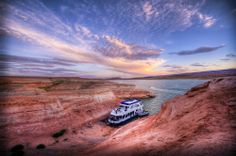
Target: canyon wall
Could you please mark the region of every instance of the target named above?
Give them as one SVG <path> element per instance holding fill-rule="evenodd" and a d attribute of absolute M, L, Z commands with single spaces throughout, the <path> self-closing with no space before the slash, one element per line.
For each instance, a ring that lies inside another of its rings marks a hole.
<path fill-rule="evenodd" d="M 135 121 L 120 128 L 113 132 L 108 139 L 91 149 L 85 154 L 92 155 L 155 155 L 170 156 L 183 155 L 192 156 L 207 155 L 211 156 L 234 155 L 236 151 L 236 96 L 236 77 L 224 78 L 215 79 L 193 88 L 184 95 L 176 97 L 164 103 L 159 114 Z"/>
<path fill-rule="evenodd" d="M 62 148 L 74 145 L 76 146 L 81 145 L 77 148 L 82 148 L 82 147 L 97 141 L 96 139 L 102 140 L 101 135 L 104 135 L 113 129 L 101 124 L 94 124 L 95 121 L 99 121 L 107 117 L 112 108 L 116 106 L 122 99 L 138 97 L 139 98 L 144 98 L 153 97 L 150 92 L 138 89 L 131 85 L 118 84 L 111 82 L 99 80 L 87 80 L 75 78 L 1 78 L 0 89 L 0 140 L 3 150 L 8 150 L 15 145 L 20 144 L 24 145 L 28 149 L 34 149 L 39 144 L 44 144 L 53 148 L 64 146 Z M 63 137 L 52 137 L 56 132 L 60 132 L 61 130 L 65 130 L 67 134 Z M 61 146 L 59 142 L 64 140 L 67 144 Z M 85 133 L 91 133 L 86 137 Z"/>
<path fill-rule="evenodd" d="M 215 79 L 198 86 L 192 88 L 184 95 L 176 97 L 164 103 L 161 110 L 158 114 L 138 119 L 123 126 L 119 127 L 112 127 L 108 126 L 102 121 L 117 104 L 124 98 L 148 98 L 154 96 L 149 92 L 138 89 L 131 85 L 118 84 L 111 82 L 99 80 L 87 80 L 74 78 L 9 78 L 5 78 L 0 81 L 1 93 L 0 108 L 0 138 L 2 151 L 0 151 L 2 155 L 8 155 L 12 154 L 11 148 L 21 145 L 24 146 L 24 155 L 29 156 L 35 155 L 40 156 L 89 155 L 93 156 L 108 155 L 154 155 L 171 156 L 180 155 L 197 156 L 202 155 L 218 156 L 225 155 L 229 156 L 235 154 L 236 144 L 235 145 L 236 135 L 236 77 L 230 77 Z M 41 144 L 46 145 L 45 149 L 36 149 Z"/>

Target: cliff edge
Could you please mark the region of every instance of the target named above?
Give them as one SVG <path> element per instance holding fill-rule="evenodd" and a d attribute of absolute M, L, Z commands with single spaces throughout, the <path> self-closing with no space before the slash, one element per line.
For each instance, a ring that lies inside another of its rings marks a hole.
<path fill-rule="evenodd" d="M 106 139 L 114 128 L 107 126 L 101 120 L 108 116 L 111 111 L 122 99 L 129 98 L 148 98 L 154 96 L 150 92 L 138 89 L 133 85 L 119 84 L 112 82 L 100 80 L 73 78 L 45 78 L 1 77 L 0 80 L 0 151 L 1 155 L 8 155 L 12 154 L 19 155 L 23 153 L 26 155 L 74 155 Z M 15 150 L 20 153 L 14 153 Z"/>
<path fill-rule="evenodd" d="M 230 78 L 223 78 L 215 79 L 193 88 L 184 95 L 176 97 L 164 103 L 159 114 L 135 121 L 120 128 L 115 131 L 104 141 L 85 154 L 91 155 L 155 155 L 170 156 L 178 155 L 199 156 L 208 155 L 212 156 L 233 155 L 235 154 L 236 144 L 236 94 L 236 80 L 235 76 Z"/>

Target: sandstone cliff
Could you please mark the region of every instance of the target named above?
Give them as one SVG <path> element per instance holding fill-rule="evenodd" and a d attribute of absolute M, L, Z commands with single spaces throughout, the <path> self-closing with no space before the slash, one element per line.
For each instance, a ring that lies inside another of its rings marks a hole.
<path fill-rule="evenodd" d="M 158 155 L 188 155 L 192 156 L 207 155 L 215 156 L 228 155 L 234 155 L 236 147 L 235 141 L 236 139 L 236 78 L 227 78 L 215 79 L 193 88 L 184 95 L 175 98 L 163 104 L 161 111 L 159 114 L 143 118 L 132 122 L 119 128 L 115 128 L 107 126 L 101 121 L 120 100 L 122 98 L 136 97 L 143 98 L 152 97 L 151 93 L 141 90 L 137 90 L 134 86 L 128 85 L 122 85 L 105 81 L 88 80 L 78 79 L 29 79 L 16 78 L 12 79 L 5 79 L 0 82 L 1 91 L 0 138 L 1 143 L 5 145 L 4 150 L 0 152 L 6 155 L 13 154 L 9 150 L 17 144 L 19 145 L 13 149 L 22 148 L 19 144 L 23 146 L 24 155 L 28 156 L 35 155 L 39 156 L 52 155 L 76 155 Z M 45 149 L 41 148 L 40 144 L 46 145 Z"/>
<path fill-rule="evenodd" d="M 113 128 L 107 126 L 103 123 L 99 121 L 108 115 L 112 108 L 119 103 L 120 100 L 124 98 L 131 98 L 135 97 L 142 98 L 147 98 L 152 96 L 151 93 L 143 90 L 135 89 L 135 86 L 117 84 L 112 82 L 97 80 L 87 80 L 75 78 L 1 78 L 0 85 L 0 133 L 1 153 L 7 154 L 12 147 L 19 144 L 24 146 L 24 151 L 26 155 L 52 155 L 50 154 L 56 155 L 60 154 L 64 155 L 64 152 L 73 151 L 74 148 L 77 151 L 83 150 L 88 147 L 105 139 L 107 135 L 111 132 Z M 38 144 L 44 144 L 47 148 L 46 153 L 41 153 L 35 149 Z M 59 133 L 63 131 L 63 136 L 57 137 L 52 136 Z"/>
<path fill-rule="evenodd" d="M 168 155 L 166 156 L 173 155 L 196 156 L 203 155 L 211 156 L 234 155 L 236 147 L 236 96 L 236 77 L 233 78 L 224 78 L 216 79 L 195 87 L 182 96 L 179 96 L 163 104 L 161 111 L 158 115 L 151 116 L 147 118 L 135 121 L 120 128 L 113 132 L 105 141 L 98 145 L 87 153 L 85 154 L 96 155 Z"/>

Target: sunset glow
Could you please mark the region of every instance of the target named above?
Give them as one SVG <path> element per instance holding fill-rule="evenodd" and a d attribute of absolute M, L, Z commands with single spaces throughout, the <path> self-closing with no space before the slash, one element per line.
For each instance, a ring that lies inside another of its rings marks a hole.
<path fill-rule="evenodd" d="M 23 0 L 19 1 L 0 2 L 1 16 L 2 23 L 0 29 L 1 50 L 0 55 L 1 75 L 36 76 L 73 76 L 99 78 L 114 77 L 133 77 L 172 74 L 190 72 L 223 69 L 236 68 L 236 57 L 234 17 L 236 14 L 236 8 L 232 8 L 225 0 L 217 1 L 210 0 L 188 1 L 183 0 L 179 1 L 166 0 L 168 1 L 134 0 L 127 1 L 125 0 L 94 0 L 88 1 L 84 0 L 76 1 L 48 1 L 44 0 L 32 1 Z"/>

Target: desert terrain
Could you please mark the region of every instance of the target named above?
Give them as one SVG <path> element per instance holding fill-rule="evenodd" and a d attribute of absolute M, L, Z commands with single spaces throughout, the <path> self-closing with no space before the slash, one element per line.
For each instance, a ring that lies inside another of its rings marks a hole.
<path fill-rule="evenodd" d="M 1 153 L 8 154 L 15 145 L 24 145 L 24 155 L 64 155 L 70 153 L 77 153 L 86 149 L 106 139 L 110 134 L 114 128 L 107 126 L 102 120 L 107 117 L 110 112 L 122 99 L 133 98 L 148 98 L 153 96 L 151 93 L 146 91 L 137 89 L 132 85 L 123 85 L 101 80 L 92 80 L 76 78 L 36 78 L 5 77 L 1 78 L 0 107 L 0 128 Z M 38 145 L 45 146 L 45 150 L 35 150 Z"/>
<path fill-rule="evenodd" d="M 164 103 L 159 114 L 135 121 L 118 129 L 107 139 L 92 150 L 88 152 L 94 155 L 151 155 L 174 156 L 178 155 L 182 156 L 200 156 L 198 155 L 219 156 L 226 155 L 228 156 L 235 155 L 236 143 L 236 93 L 236 77 L 230 78 L 220 78 L 209 81 L 201 85 L 194 87 L 184 95 L 176 97 Z"/>
<path fill-rule="evenodd" d="M 135 88 L 136 86 L 120 84 L 103 80 L 99 80 L 72 78 L 38 78 L 2 77 L 0 83 L 1 90 L 0 113 L 0 130 L 1 152 L 4 155 L 36 155 L 40 156 L 49 155 L 130 155 L 195 155 L 234 155 L 236 147 L 235 141 L 236 139 L 236 78 L 232 77 L 215 79 L 193 88 L 184 95 L 176 97 L 164 103 L 160 113 L 150 116 L 138 119 L 123 126 L 119 127 L 111 127 L 106 125 L 103 121 L 108 115 L 112 108 L 116 106 L 122 99 L 133 98 L 150 98 L 154 95 L 147 91 Z"/>

